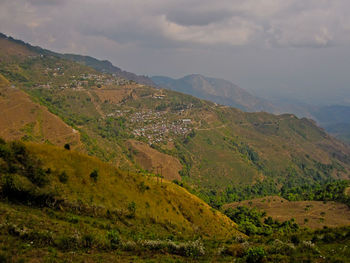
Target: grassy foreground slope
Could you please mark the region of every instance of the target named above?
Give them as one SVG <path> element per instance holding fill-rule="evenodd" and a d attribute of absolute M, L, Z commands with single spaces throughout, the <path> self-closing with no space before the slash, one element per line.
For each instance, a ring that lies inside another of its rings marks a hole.
<path fill-rule="evenodd" d="M 115 246 L 124 251 L 137 249 L 138 245 L 147 249 L 150 243 L 156 246 L 165 246 L 162 251 L 172 248 L 171 253 L 186 256 L 186 249 L 195 249 L 196 243 L 183 243 L 198 239 L 223 241 L 245 236 L 236 229 L 236 224 L 218 211 L 214 210 L 197 197 L 189 193 L 183 188 L 171 182 L 146 175 L 123 172 L 95 158 L 59 147 L 29 143 L 23 144 L 18 142 L 8 143 L 0 141 L 0 211 L 0 235 L 2 250 L 7 249 L 7 256 L 31 253 L 36 250 L 47 253 L 47 247 L 53 247 L 65 251 L 73 251 L 80 248 L 86 248 L 104 253 Z M 31 244 L 25 250 L 22 246 L 27 243 Z M 198 257 L 203 253 L 199 251 Z"/>

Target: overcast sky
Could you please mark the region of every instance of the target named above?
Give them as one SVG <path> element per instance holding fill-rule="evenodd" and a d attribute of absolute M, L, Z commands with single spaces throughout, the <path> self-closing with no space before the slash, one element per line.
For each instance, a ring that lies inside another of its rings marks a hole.
<path fill-rule="evenodd" d="M 33 44 L 59 52 L 84 54 L 108 60 L 125 70 L 146 75 L 164 75 L 177 78 L 192 73 L 198 73 L 213 77 L 223 78 L 234 82 L 243 88 L 263 96 L 282 96 L 288 98 L 297 98 L 303 101 L 328 104 L 333 103 L 350 104 L 350 0 L 156 0 L 0 0 L 0 31 L 6 34 Z"/>

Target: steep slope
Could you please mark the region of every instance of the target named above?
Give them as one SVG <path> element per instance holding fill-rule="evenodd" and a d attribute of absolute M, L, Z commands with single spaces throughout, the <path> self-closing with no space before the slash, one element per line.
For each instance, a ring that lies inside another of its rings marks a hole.
<path fill-rule="evenodd" d="M 30 143 L 23 145 L 19 143 L 7 144 L 1 143 L 1 166 L 2 176 L 9 174 L 2 183 L 2 193 L 12 198 L 21 198 L 18 194 L 12 197 L 10 190 L 20 191 L 31 196 L 45 193 L 48 201 L 53 202 L 64 210 L 79 209 L 81 213 L 90 213 L 102 216 L 108 212 L 117 214 L 129 223 L 123 223 L 132 228 L 144 233 L 151 229 L 141 230 L 152 227 L 161 229 L 159 235 L 173 233 L 179 236 L 188 237 L 197 234 L 207 238 L 215 237 L 221 239 L 229 238 L 235 234 L 240 234 L 235 229 L 235 224 L 226 217 L 218 212 L 213 210 L 206 204 L 198 198 L 189 193 L 183 188 L 166 180 L 159 181 L 152 176 L 121 171 L 95 158 L 57 147 Z M 7 168 L 6 162 L 10 157 L 13 165 L 17 165 L 15 169 L 21 170 L 20 166 L 27 167 L 29 162 L 32 167 L 33 172 L 29 174 L 14 171 Z M 12 178 L 15 185 L 7 185 L 7 179 Z M 36 185 L 43 187 L 41 191 L 35 189 Z M 36 159 L 40 160 L 38 169 L 35 163 Z M 27 183 L 16 184 L 16 180 Z M 39 169 L 43 169 L 46 173 L 42 174 Z M 45 199 L 36 199 L 41 202 L 45 202 Z M 95 170 L 97 176 L 91 176 Z M 134 205 L 132 210 L 130 204 Z M 41 178 L 36 180 L 32 178 Z"/>
<path fill-rule="evenodd" d="M 167 77 L 157 76 L 152 77 L 152 79 L 158 86 L 192 95 L 202 99 L 209 100 L 221 104 L 240 108 L 241 110 L 255 112 L 259 111 L 274 112 L 278 112 L 277 108 L 267 101 L 252 95 L 231 82 L 222 79 L 210 78 L 197 74 L 186 76 L 180 79 L 172 79 Z"/>
<path fill-rule="evenodd" d="M 154 176 L 121 171 L 97 159 L 58 147 L 30 143 L 24 144 L 18 142 L 6 143 L 0 140 L 0 221 L 0 241 L 7 240 L 8 252 L 14 257 L 48 246 L 56 248 L 64 252 L 91 249 L 89 254 L 108 253 L 113 256 L 112 250 L 127 251 L 140 250 L 162 245 L 162 250 L 156 249 L 157 253 L 166 252 L 190 257 L 195 252 L 200 256 L 205 248 L 198 242 L 193 244 L 192 239 L 224 241 L 237 237 L 245 237 L 236 228 L 236 224 L 218 211 L 214 210 L 201 200 L 175 184 L 165 180 L 158 181 Z M 25 250 L 19 245 L 20 241 L 29 242 L 33 247 Z M 188 254 L 185 250 L 194 251 Z M 174 241 L 167 241 L 170 237 Z"/>
<path fill-rule="evenodd" d="M 84 148 L 80 140 L 79 132 L 66 124 L 57 116 L 51 113 L 44 107 L 32 101 L 26 93 L 14 87 L 9 87 L 9 84 L 2 85 L 0 84 L 0 111 L 2 113 L 0 116 L 0 136 L 11 140 L 18 139 L 28 140 L 45 143 L 49 143 L 57 145 L 63 145 L 67 143 L 76 149 L 83 150 Z M 0 73 L 0 82 L 4 84 L 4 79 Z"/>
<path fill-rule="evenodd" d="M 182 180 L 193 186 L 204 199 L 219 203 L 235 201 L 240 188 L 251 187 L 246 192 L 252 195 L 277 194 L 282 186 L 288 187 L 325 181 L 331 178 L 348 178 L 350 169 L 350 148 L 331 137 L 311 120 L 298 118 L 292 114 L 274 115 L 262 112 L 258 113 L 246 113 L 231 107 L 222 106 L 174 91 L 155 88 L 138 84 L 107 74 L 103 74 L 83 65 L 62 59 L 55 56 L 39 55 L 14 55 L 9 58 L 4 58 L 0 64 L 0 71 L 10 82 L 29 94 L 71 126 L 80 132 L 84 144 L 89 154 L 111 162 L 124 169 L 129 169 L 136 172 L 140 168 L 147 169 L 158 165 L 161 158 L 173 160 L 171 165 L 176 163 L 175 158 L 182 164 L 180 173 Z M 143 142 L 153 149 L 137 148 L 130 146 L 130 140 Z M 176 170 L 180 168 L 177 163 L 169 174 L 162 174 L 167 178 L 177 178 Z M 148 153 L 141 158 L 140 152 Z"/>

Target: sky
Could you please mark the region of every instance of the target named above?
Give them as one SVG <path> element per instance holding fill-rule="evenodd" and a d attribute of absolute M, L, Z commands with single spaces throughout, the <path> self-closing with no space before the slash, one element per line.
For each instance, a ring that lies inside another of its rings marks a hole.
<path fill-rule="evenodd" d="M 263 97 L 293 99 L 312 104 L 339 104 L 350 105 L 350 0 L 344 0 L 129 0 L 125 1 L 115 0 L 0 0 L 0 31 L 15 38 L 58 52 L 83 54 L 110 61 L 115 65 L 125 70 L 143 75 L 163 75 L 176 78 L 195 73 L 213 77 L 226 79 L 255 94 Z"/>

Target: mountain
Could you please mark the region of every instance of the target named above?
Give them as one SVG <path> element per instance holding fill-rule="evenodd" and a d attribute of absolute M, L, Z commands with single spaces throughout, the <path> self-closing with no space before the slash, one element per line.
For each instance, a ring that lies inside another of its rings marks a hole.
<path fill-rule="evenodd" d="M 294 101 L 280 99 L 271 101 L 256 97 L 232 83 L 223 79 L 209 78 L 201 75 L 196 74 L 189 75 L 179 79 L 174 79 L 162 76 L 155 76 L 151 78 L 158 86 L 192 95 L 202 99 L 209 100 L 224 105 L 235 107 L 248 112 L 256 112 L 263 111 L 271 113 L 292 113 L 298 116 L 310 118 L 316 120 L 319 126 L 324 128 L 330 133 L 345 142 L 350 142 L 350 132 L 349 125 L 350 107 L 333 105 L 331 106 L 314 106 Z"/>
<path fill-rule="evenodd" d="M 0 33 L 0 39 L 5 39 L 9 40 L 13 43 L 19 44 L 22 47 L 17 46 L 17 48 L 21 49 L 25 48 L 26 52 L 34 53 L 38 53 L 44 55 L 53 56 L 58 57 L 76 62 L 88 66 L 97 70 L 98 71 L 113 74 L 119 77 L 129 80 L 134 81 L 138 83 L 153 86 L 157 86 L 151 79 L 146 76 L 140 76 L 130 72 L 125 71 L 113 65 L 110 61 L 106 60 L 99 60 L 93 57 L 74 54 L 62 54 L 51 51 L 37 46 L 33 46 L 21 40 L 14 39 L 5 35 L 5 34 Z M 6 45 L 4 42 L 2 44 Z"/>
<path fill-rule="evenodd" d="M 15 86 L 19 90 L 28 94 L 33 102 L 39 103 L 78 133 L 84 149 L 87 153 L 115 165 L 124 170 L 160 174 L 167 179 L 180 181 L 190 186 L 196 194 L 214 206 L 244 198 L 269 194 L 278 194 L 283 187 L 292 187 L 323 182 L 331 179 L 348 178 L 350 169 L 350 151 L 349 147 L 330 136 L 316 125 L 314 121 L 304 118 L 300 119 L 291 114 L 275 115 L 263 112 L 249 113 L 233 108 L 219 105 L 171 90 L 159 89 L 130 81 L 106 73 L 102 73 L 88 66 L 65 59 L 52 53 L 2 37 L 0 48 L 0 72 L 7 81 L 5 85 Z M 18 126 L 21 132 L 21 136 L 36 141 L 30 129 L 24 129 Z M 45 139 L 45 143 L 56 144 L 55 140 Z M 39 114 L 36 121 L 40 123 Z"/>
<path fill-rule="evenodd" d="M 213 101 L 213 102 L 238 108 L 244 111 L 253 112 L 265 111 L 268 112 L 278 112 L 277 108 L 269 102 L 263 99 L 254 96 L 232 83 L 222 79 L 210 78 L 196 74 L 191 75 L 178 79 L 174 79 L 167 77 L 159 76 L 155 76 L 151 78 L 158 86 L 169 89 L 192 95 L 202 99 Z"/>
<path fill-rule="evenodd" d="M 340 139 L 350 144 L 350 107 L 341 105 L 332 105 L 330 106 L 317 107 L 311 112 L 312 116 L 316 119 L 320 126 L 325 128 L 328 132 Z"/>
<path fill-rule="evenodd" d="M 149 78 L 147 76 L 143 76 L 137 75 L 133 73 L 122 70 L 119 68 L 113 65 L 110 61 L 106 60 L 99 60 L 95 58 L 89 56 L 85 56 L 73 54 L 64 54 L 60 56 L 62 57 L 62 58 L 70 60 L 81 63 L 85 65 L 93 68 L 101 72 L 103 72 L 113 74 L 119 77 L 125 78 L 125 79 L 134 81 L 141 84 L 152 86 L 156 86 L 156 84 Z"/>
<path fill-rule="evenodd" d="M 0 83 L 1 135 L 7 140 L 20 139 L 25 142 L 0 140 L 0 262 L 229 262 L 235 261 L 246 262 L 305 262 L 316 257 L 321 262 L 341 262 L 348 257 L 346 247 L 350 246 L 350 230 L 341 223 L 337 229 L 325 228 L 316 231 L 300 228 L 293 218 L 286 217 L 286 222 L 279 222 L 250 207 L 234 208 L 223 205 L 242 200 L 271 195 L 281 195 L 289 200 L 308 197 L 318 201 L 316 208 L 327 209 L 342 219 L 347 216 L 348 207 L 336 205 L 323 206 L 319 203 L 334 200 L 349 204 L 349 182 L 338 179 L 350 179 L 350 147 L 329 135 L 312 120 L 289 114 L 275 115 L 264 112 L 252 113 L 214 103 L 175 91 L 143 85 L 65 58 L 59 54 L 0 35 Z M 313 221 L 327 227 L 329 215 L 322 210 L 312 209 Z M 335 254 L 332 248 L 342 246 Z M 266 202 L 265 198 L 256 202 Z"/>

